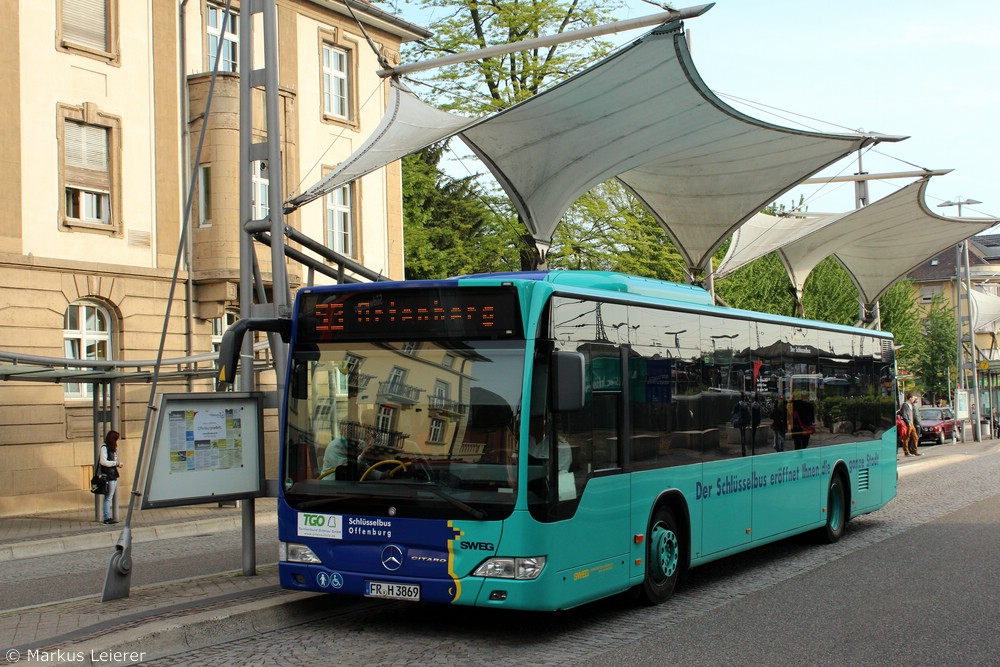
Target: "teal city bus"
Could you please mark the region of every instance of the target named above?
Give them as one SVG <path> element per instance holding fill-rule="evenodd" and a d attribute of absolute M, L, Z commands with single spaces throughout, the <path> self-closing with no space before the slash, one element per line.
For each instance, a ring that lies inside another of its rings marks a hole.
<path fill-rule="evenodd" d="M 829 543 L 841 538 L 849 518 L 881 508 L 896 495 L 895 368 L 892 337 L 887 333 L 719 307 L 701 288 L 602 272 L 542 271 L 471 276 L 437 281 L 384 282 L 301 288 L 296 298 L 289 332 L 289 366 L 281 419 L 279 499 L 280 581 L 283 588 L 380 598 L 530 610 L 562 610 L 632 589 L 651 604 L 667 600 L 685 569 L 809 530 Z M 283 327 L 248 320 L 243 329 Z"/>

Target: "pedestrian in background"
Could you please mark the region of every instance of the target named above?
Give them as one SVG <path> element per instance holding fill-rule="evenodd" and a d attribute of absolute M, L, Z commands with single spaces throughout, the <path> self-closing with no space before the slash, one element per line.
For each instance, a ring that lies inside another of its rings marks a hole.
<path fill-rule="evenodd" d="M 118 485 L 119 471 L 123 466 L 118 457 L 118 441 L 120 436 L 117 431 L 112 430 L 107 433 L 100 451 L 99 467 L 101 473 L 107 477 L 108 483 L 107 491 L 104 496 L 103 507 L 103 524 L 114 524 L 119 523 L 113 519 L 112 511 L 113 503 L 116 497 Z"/>
<path fill-rule="evenodd" d="M 787 428 L 787 410 L 785 401 L 781 398 L 775 402 L 771 415 L 773 434 L 773 446 L 776 452 L 784 451 L 784 441 Z"/>
<path fill-rule="evenodd" d="M 915 417 L 917 397 L 911 393 L 906 394 L 906 400 L 901 407 L 901 415 L 907 426 L 907 435 L 903 442 L 903 448 L 904 456 L 920 456 L 918 449 L 919 436 L 917 426 L 916 415 Z"/>

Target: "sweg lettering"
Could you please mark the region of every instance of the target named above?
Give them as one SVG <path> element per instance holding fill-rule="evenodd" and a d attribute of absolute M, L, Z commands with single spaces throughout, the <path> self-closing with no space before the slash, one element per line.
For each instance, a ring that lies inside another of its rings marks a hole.
<path fill-rule="evenodd" d="M 478 542 L 460 541 L 460 548 L 464 550 L 474 550 L 493 551 L 495 547 L 493 543 L 485 542 Z"/>

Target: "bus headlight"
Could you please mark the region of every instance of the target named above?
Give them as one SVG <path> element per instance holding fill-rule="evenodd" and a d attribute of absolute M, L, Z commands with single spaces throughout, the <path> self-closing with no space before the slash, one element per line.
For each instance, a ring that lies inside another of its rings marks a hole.
<path fill-rule="evenodd" d="M 304 545 L 296 543 L 279 542 L 279 560 L 285 562 L 312 563 L 320 565 L 321 561 L 310 548 Z"/>
<path fill-rule="evenodd" d="M 546 556 L 524 558 L 498 557 L 490 558 L 485 561 L 473 571 L 473 576 L 521 580 L 530 580 L 535 579 L 540 575 L 546 564 Z"/>

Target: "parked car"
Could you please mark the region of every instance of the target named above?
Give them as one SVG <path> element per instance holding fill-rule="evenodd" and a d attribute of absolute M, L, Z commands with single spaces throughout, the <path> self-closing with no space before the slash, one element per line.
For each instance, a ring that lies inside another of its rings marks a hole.
<path fill-rule="evenodd" d="M 947 407 L 936 408 L 932 407 L 919 408 L 920 432 L 919 439 L 920 443 L 929 442 L 943 444 L 947 441 L 955 442 L 957 438 L 957 432 L 960 426 L 952 410 Z"/>

